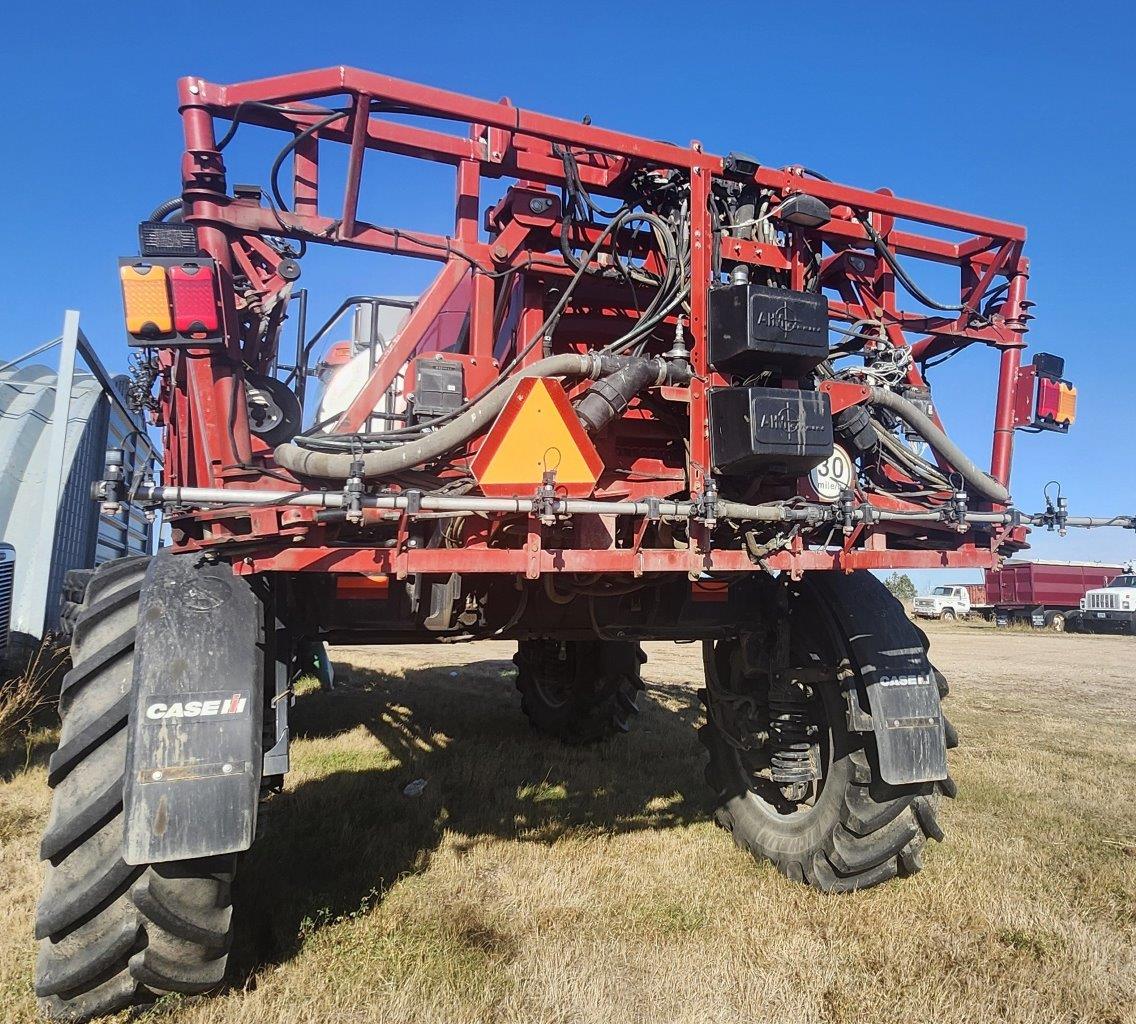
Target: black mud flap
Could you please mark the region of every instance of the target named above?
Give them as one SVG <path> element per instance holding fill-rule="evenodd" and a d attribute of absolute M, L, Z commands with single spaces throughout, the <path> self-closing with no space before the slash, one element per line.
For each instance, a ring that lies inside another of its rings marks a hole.
<path fill-rule="evenodd" d="M 263 605 L 246 580 L 235 576 L 227 563 L 209 564 L 196 555 L 159 554 L 150 563 L 140 600 L 124 801 L 126 863 L 135 865 L 209 856 L 247 850 L 254 836 L 262 766 L 262 734 L 264 667 Z"/>
<path fill-rule="evenodd" d="M 900 604 L 877 578 L 863 570 L 848 575 L 832 572 L 809 573 L 806 577 L 843 632 L 867 692 L 882 779 L 893 786 L 937 781 L 947 778 L 946 741 L 936 679 L 919 634 Z"/>

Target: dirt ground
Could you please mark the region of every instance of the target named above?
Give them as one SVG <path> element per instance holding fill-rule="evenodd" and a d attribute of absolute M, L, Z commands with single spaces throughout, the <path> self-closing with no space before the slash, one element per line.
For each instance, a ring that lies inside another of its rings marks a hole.
<path fill-rule="evenodd" d="M 567 748 L 532 735 L 517 707 L 510 644 L 338 652 L 351 678 L 335 693 L 305 692 L 295 708 L 294 768 L 287 789 L 262 809 L 263 835 L 242 866 L 230 989 L 214 1000 L 164 1000 L 142 1017 L 176 1024 L 300 1022 L 559 1022 L 989 1022 L 1136 1022 L 1136 641 L 1126 638 L 1011 633 L 963 625 L 931 628 L 933 658 L 952 681 L 949 711 L 963 738 L 952 764 L 960 795 L 941 815 L 948 839 L 929 850 L 922 874 L 861 893 L 829 898 L 794 884 L 737 850 L 710 819 L 698 723 L 699 647 L 648 644 L 648 699 L 631 735 L 587 751 Z M 31 919 L 39 877 L 36 847 L 49 804 L 43 766 L 54 738 L 45 730 L 8 760 L 0 786 L 0 1021 L 33 1020 Z M 419 796 L 403 794 L 414 780 L 426 780 Z"/>

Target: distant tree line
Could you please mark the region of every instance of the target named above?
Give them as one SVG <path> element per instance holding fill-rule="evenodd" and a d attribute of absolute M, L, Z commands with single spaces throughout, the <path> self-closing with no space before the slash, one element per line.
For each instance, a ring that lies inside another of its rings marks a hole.
<path fill-rule="evenodd" d="M 900 601 L 906 603 L 912 602 L 917 594 L 916 587 L 909 575 L 905 573 L 893 572 L 884 582 L 889 591 Z"/>

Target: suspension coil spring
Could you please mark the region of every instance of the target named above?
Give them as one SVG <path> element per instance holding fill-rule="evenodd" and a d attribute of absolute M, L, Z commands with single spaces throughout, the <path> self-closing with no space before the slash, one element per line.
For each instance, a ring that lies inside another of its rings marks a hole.
<path fill-rule="evenodd" d="M 793 672 L 774 672 L 769 691 L 770 751 L 771 778 L 780 786 L 797 786 L 806 784 L 816 778 L 811 749 L 806 692 L 792 678 Z"/>

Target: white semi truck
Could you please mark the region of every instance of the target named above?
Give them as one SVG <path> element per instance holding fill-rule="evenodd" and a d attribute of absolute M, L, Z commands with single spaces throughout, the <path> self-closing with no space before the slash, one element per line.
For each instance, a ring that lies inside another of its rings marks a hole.
<path fill-rule="evenodd" d="M 1106 587 L 1090 590 L 1081 598 L 1079 611 L 1069 616 L 1067 629 L 1093 633 L 1136 634 L 1136 574 L 1130 570 L 1115 578 Z"/>

